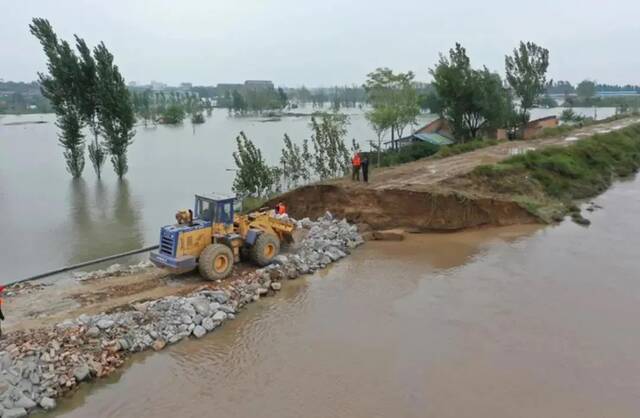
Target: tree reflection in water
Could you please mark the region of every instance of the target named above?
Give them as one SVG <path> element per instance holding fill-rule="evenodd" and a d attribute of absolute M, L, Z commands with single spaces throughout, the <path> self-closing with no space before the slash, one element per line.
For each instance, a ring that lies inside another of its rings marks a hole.
<path fill-rule="evenodd" d="M 140 223 L 140 209 L 132 195 L 129 183 L 126 179 L 116 180 L 112 189 L 102 180 L 97 179 L 93 197 L 85 181 L 81 178 L 70 181 L 70 217 L 68 222 L 70 253 L 68 260 L 70 264 L 81 262 L 143 247 L 144 239 Z"/>

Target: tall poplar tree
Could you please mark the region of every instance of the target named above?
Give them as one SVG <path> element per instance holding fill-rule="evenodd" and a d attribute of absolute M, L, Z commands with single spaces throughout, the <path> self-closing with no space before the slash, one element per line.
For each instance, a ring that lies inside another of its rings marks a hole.
<path fill-rule="evenodd" d="M 46 57 L 48 73 L 38 73 L 39 82 L 43 96 L 49 100 L 57 116 L 56 125 L 60 128 L 59 143 L 63 147 L 67 170 L 74 178 L 80 178 L 85 165 L 84 154 L 83 116 L 78 100 L 82 87 L 79 82 L 80 66 L 78 59 L 68 42 L 59 40 L 48 20 L 35 17 L 29 27 L 32 34 L 40 41 Z"/>
<path fill-rule="evenodd" d="M 549 84 L 546 78 L 546 74 L 549 63 L 549 51 L 546 49 L 532 42 L 520 42 L 519 47 L 513 50 L 513 56 L 506 56 L 505 61 L 506 79 L 520 101 L 520 117 L 522 126 L 526 125 L 529 120 L 529 114 L 528 110 L 532 108 L 537 98 L 544 93 Z"/>
<path fill-rule="evenodd" d="M 104 43 L 100 43 L 94 50 L 94 58 L 96 63 L 98 116 L 101 131 L 104 135 L 106 148 L 110 154 L 115 173 L 122 178 L 128 170 L 127 157 L 127 148 L 132 143 L 135 132 L 133 128 L 135 121 L 132 101 L 124 80 L 117 67 L 113 62 L 113 55 L 109 52 Z"/>
<path fill-rule="evenodd" d="M 106 152 L 99 140 L 100 129 L 98 113 L 98 80 L 96 70 L 96 63 L 92 56 L 91 51 L 84 40 L 75 35 L 76 47 L 80 55 L 79 60 L 79 83 L 82 87 L 78 99 L 78 104 L 83 117 L 84 122 L 88 125 L 93 135 L 93 141 L 88 144 L 89 158 L 99 179 L 101 176 L 101 169 L 106 158 Z"/>

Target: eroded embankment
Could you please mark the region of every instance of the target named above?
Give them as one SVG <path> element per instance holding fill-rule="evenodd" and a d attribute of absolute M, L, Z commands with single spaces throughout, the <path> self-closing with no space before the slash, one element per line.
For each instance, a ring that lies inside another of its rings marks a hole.
<path fill-rule="evenodd" d="M 406 181 L 402 184 L 381 176 L 370 185 L 342 181 L 304 186 L 278 197 L 287 204 L 290 212 L 297 217 L 315 217 L 329 210 L 355 223 L 367 223 L 376 230 L 399 227 L 422 231 L 453 230 L 486 225 L 499 226 L 560 220 L 568 212 L 580 212 L 572 201 L 592 197 L 606 190 L 616 178 L 629 176 L 640 168 L 640 124 L 635 123 L 607 133 L 599 134 L 577 141 L 553 143 L 512 157 L 497 157 L 488 165 L 473 155 L 468 156 L 469 161 L 460 161 L 465 157 L 457 156 L 457 165 L 465 165 L 467 171 L 453 170 L 448 177 L 441 175 L 442 168 L 427 167 L 417 162 L 406 165 L 403 175 Z M 428 173 L 439 173 L 435 182 Z"/>
<path fill-rule="evenodd" d="M 327 210 L 354 223 L 365 223 L 376 229 L 384 229 L 401 227 L 419 231 L 442 230 L 455 230 L 486 225 L 508 225 L 540 222 L 539 220 L 517 202 L 489 197 L 469 197 L 464 194 L 451 191 L 420 191 L 396 189 L 387 189 L 381 190 L 363 187 L 353 187 L 329 184 L 305 186 L 285 194 L 279 198 L 287 203 L 289 210 L 294 217 L 317 217 Z"/>

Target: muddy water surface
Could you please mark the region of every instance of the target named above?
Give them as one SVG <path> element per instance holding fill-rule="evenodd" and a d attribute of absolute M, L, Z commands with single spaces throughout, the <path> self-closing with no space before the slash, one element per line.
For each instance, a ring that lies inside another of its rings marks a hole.
<path fill-rule="evenodd" d="M 640 334 L 637 326 L 640 315 L 640 228 L 637 216 L 640 211 L 639 181 L 620 184 L 596 201 L 606 208 L 589 215 L 594 224 L 588 229 L 566 222 L 556 227 L 501 228 L 451 234 L 413 236 L 401 243 L 369 243 L 326 272 L 287 284 L 279 295 L 253 305 L 237 319 L 202 340 L 183 342 L 161 353 L 138 356 L 122 374 L 105 383 L 86 385 L 54 415 L 62 417 L 204 417 L 208 416 L 284 418 L 463 417 L 640 417 Z"/>

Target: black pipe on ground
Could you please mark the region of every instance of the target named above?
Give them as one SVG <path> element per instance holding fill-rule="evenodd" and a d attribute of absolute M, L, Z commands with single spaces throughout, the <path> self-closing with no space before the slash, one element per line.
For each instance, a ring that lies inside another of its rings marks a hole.
<path fill-rule="evenodd" d="M 61 273 L 95 264 L 141 253 L 153 250 L 158 248 L 158 244 L 146 247 L 101 258 L 88 261 L 60 268 L 13 281 L 4 285 L 5 287 L 20 283 L 27 282 Z"/>

